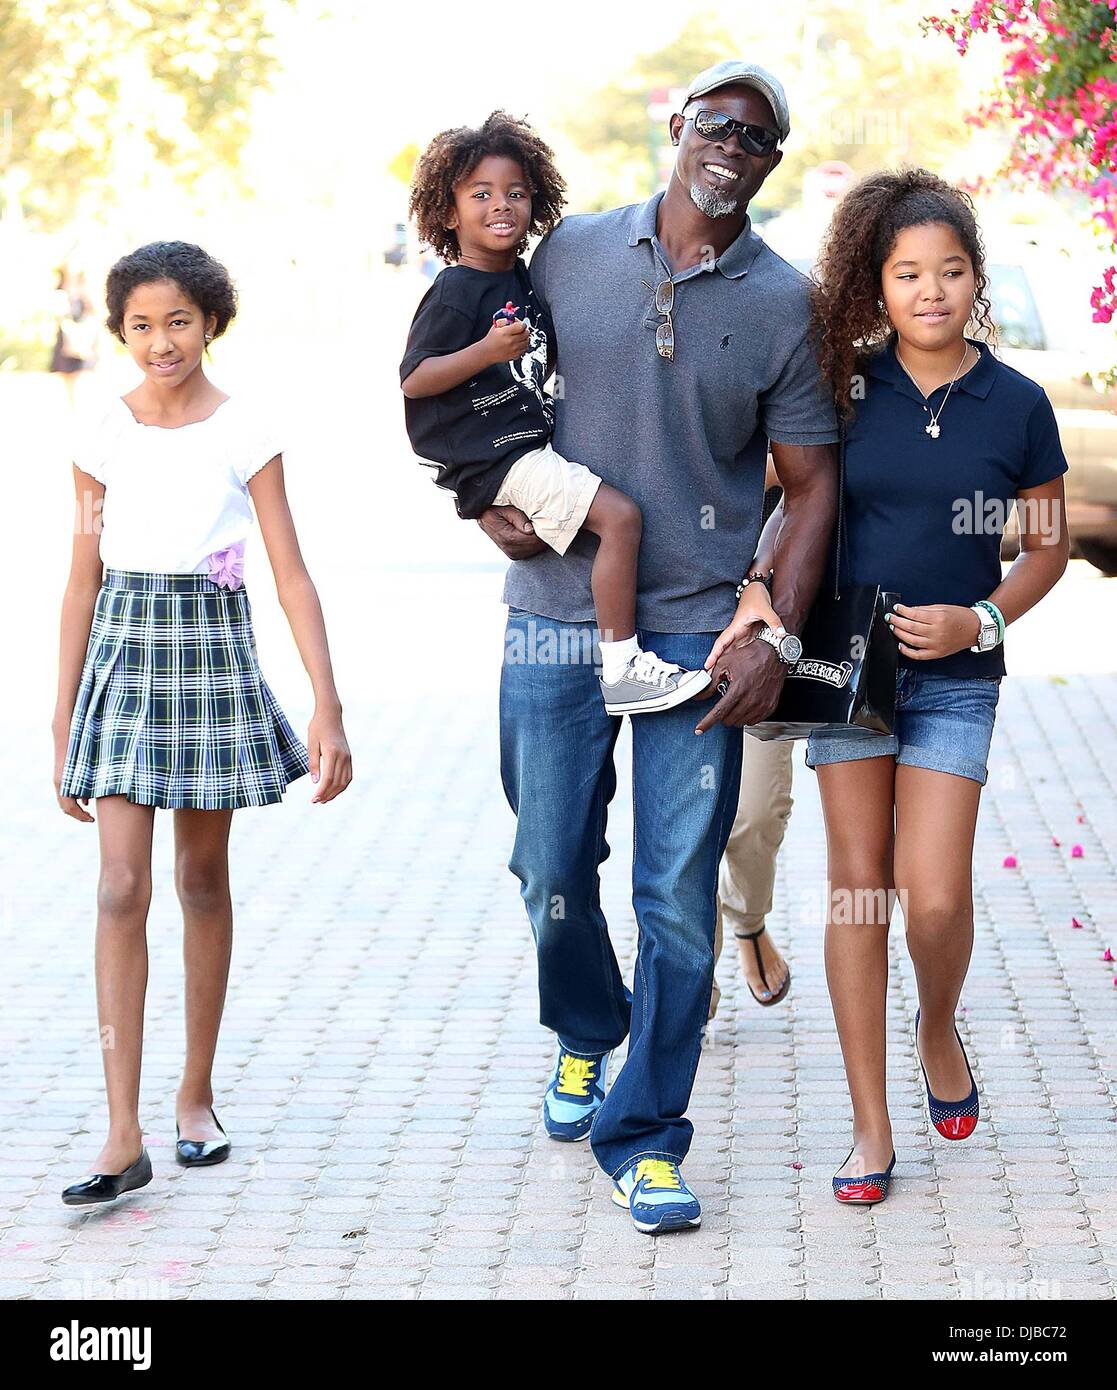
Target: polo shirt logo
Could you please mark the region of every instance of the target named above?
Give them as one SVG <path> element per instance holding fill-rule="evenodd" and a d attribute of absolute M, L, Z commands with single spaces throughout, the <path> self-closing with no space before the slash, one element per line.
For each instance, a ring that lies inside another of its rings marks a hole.
<path fill-rule="evenodd" d="M 853 671 L 853 665 L 848 662 L 835 663 L 817 659 L 801 659 L 788 669 L 788 678 L 813 679 L 830 685 L 836 689 L 841 689 L 848 683 Z"/>

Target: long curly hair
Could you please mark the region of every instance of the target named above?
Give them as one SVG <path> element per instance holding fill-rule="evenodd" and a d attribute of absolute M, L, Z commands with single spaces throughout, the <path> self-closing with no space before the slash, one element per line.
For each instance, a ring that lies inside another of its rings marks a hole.
<path fill-rule="evenodd" d="M 173 282 L 198 307 L 204 317 L 215 316 L 214 340 L 222 335 L 237 312 L 237 294 L 229 273 L 223 265 L 197 245 L 180 241 L 148 243 L 119 259 L 109 271 L 106 282 L 107 328 L 124 344 L 123 320 L 129 296 L 140 285 L 164 281 Z"/>
<path fill-rule="evenodd" d="M 519 162 L 532 195 L 532 217 L 527 233 L 541 235 L 551 230 L 561 218 L 561 209 L 565 202 L 566 184 L 555 165 L 553 151 L 525 121 L 498 110 L 491 113 L 480 128 L 460 127 L 444 130 L 433 139 L 418 160 L 410 188 L 408 214 L 415 219 L 420 239 L 444 261 L 456 262 L 462 254 L 456 232 L 444 225 L 454 205 L 454 187 L 487 156 L 505 156 Z M 520 255 L 527 249 L 527 235 L 516 248 Z"/>
<path fill-rule="evenodd" d="M 865 176 L 841 198 L 824 241 L 811 296 L 811 317 L 820 368 L 841 417 L 848 422 L 853 413 L 851 381 L 869 353 L 893 332 L 882 299 L 881 274 L 899 233 L 909 227 L 941 222 L 954 230 L 972 264 L 975 283 L 975 319 L 988 342 L 996 342 L 985 268 L 985 253 L 971 197 L 925 168 L 906 168 L 899 171 L 882 171 Z"/>

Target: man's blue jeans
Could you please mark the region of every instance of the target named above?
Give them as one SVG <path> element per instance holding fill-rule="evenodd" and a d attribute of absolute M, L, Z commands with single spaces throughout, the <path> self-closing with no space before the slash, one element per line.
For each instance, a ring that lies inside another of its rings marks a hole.
<path fill-rule="evenodd" d="M 693 728 L 711 705 L 700 701 L 632 718 L 634 823 L 633 904 L 640 932 L 632 995 L 623 985 L 600 902 L 599 867 L 610 851 L 605 837 L 607 807 L 617 786 L 613 757 L 621 720 L 606 714 L 598 680 L 594 626 L 566 624 L 513 609 L 509 613 L 500 696 L 502 780 L 518 824 L 510 867 L 519 878 L 537 947 L 541 1022 L 556 1032 L 563 1049 L 580 1056 L 616 1049 L 629 1034 L 629 1054 L 595 1118 L 589 1141 L 602 1169 L 614 1177 L 638 1157 L 684 1158 L 694 1130 L 685 1116 L 698 1064 L 711 993 L 718 867 L 737 810 L 743 732 L 717 724 L 699 738 Z M 640 631 L 642 646 L 687 668 L 702 667 L 717 633 L 671 634 Z"/>

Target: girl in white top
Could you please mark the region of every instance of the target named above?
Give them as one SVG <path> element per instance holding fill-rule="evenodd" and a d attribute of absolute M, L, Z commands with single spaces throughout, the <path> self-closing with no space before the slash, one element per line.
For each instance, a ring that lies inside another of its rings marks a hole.
<path fill-rule="evenodd" d="M 318 597 L 303 562 L 284 489 L 281 441 L 269 420 L 215 387 L 202 368 L 207 344 L 224 332 L 236 311 L 235 293 L 226 269 L 196 246 L 172 241 L 144 246 L 115 264 L 107 280 L 108 327 L 129 350 L 144 379 L 130 394 L 113 401 L 100 423 L 75 449 L 77 512 L 70 577 L 63 600 L 58 693 L 54 719 L 55 785 L 61 810 L 79 822 L 92 823 L 89 802 L 96 799 L 101 854 L 96 953 L 97 991 L 109 1109 L 109 1132 L 88 1176 L 62 1193 L 70 1206 L 107 1201 L 152 1180 L 138 1113 L 154 808 L 175 808 L 175 879 L 185 927 L 187 1055 L 176 1103 L 176 1157 L 185 1167 L 221 1162 L 231 1147 L 213 1111 L 212 1070 L 228 975 L 232 925 L 227 846 L 234 808 L 277 802 L 289 783 L 309 771 L 315 786 L 312 804 L 328 803 L 346 788 L 353 775 Z M 254 505 L 282 604 L 313 687 L 316 704 L 305 747 L 296 736 L 260 672 L 243 575 L 243 547 L 252 523 Z"/>
<path fill-rule="evenodd" d="M 210 573 L 209 556 L 234 546 L 241 552 L 254 522 L 248 484 L 272 459 L 281 455 L 283 442 L 278 425 L 239 400 L 226 396 L 205 417 L 176 427 L 162 426 L 141 419 L 138 408 L 115 396 L 90 433 L 74 442 L 74 464 L 105 487 L 100 519 L 100 558 L 103 565 L 115 570 L 172 573 Z"/>

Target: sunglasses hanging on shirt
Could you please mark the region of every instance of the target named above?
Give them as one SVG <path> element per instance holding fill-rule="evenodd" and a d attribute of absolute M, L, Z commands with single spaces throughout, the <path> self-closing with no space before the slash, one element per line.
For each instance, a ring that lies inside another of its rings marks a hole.
<path fill-rule="evenodd" d="M 654 289 L 655 299 L 654 304 L 655 312 L 663 316 L 665 321 L 656 326 L 655 341 L 660 356 L 669 361 L 673 361 L 674 353 L 674 335 L 672 315 L 674 304 L 674 282 L 669 278 L 657 284 Z M 647 281 L 641 280 L 642 285 L 649 290 L 653 288 Z"/>

